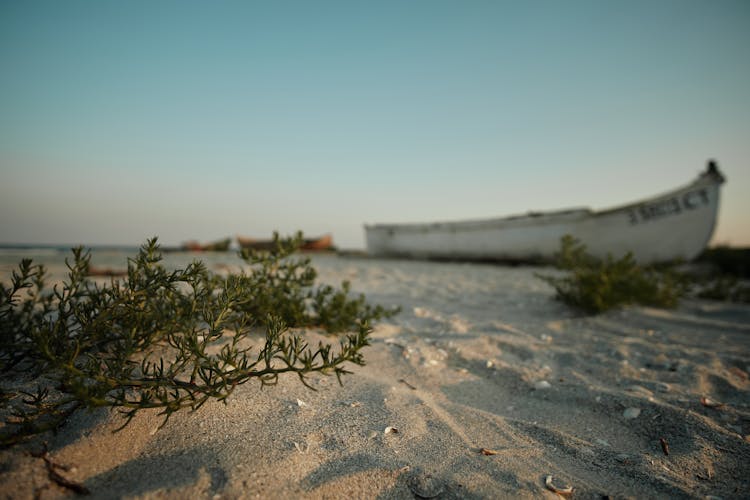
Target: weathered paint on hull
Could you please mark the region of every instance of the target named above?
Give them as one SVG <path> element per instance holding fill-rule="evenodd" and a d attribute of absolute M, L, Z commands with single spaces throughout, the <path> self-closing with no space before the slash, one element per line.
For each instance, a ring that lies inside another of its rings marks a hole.
<path fill-rule="evenodd" d="M 711 167 L 692 183 L 676 190 L 635 203 L 599 212 L 584 209 L 482 220 L 420 224 L 381 224 L 365 227 L 368 253 L 375 256 L 433 259 L 518 261 L 550 260 L 559 249 L 561 238 L 568 233 L 586 245 L 591 254 L 601 257 L 608 255 L 619 256 L 631 251 L 637 260 L 644 263 L 694 258 L 705 248 L 713 232 L 718 211 L 720 186 L 724 179 L 715 167 Z"/>

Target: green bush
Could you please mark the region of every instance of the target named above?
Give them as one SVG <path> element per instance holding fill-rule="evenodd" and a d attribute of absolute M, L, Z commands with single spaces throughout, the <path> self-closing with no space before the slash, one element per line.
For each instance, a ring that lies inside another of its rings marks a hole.
<path fill-rule="evenodd" d="M 124 427 L 140 409 L 159 408 L 166 421 L 178 409 L 197 409 L 210 399 L 225 400 L 237 386 L 255 378 L 263 385 L 273 385 L 282 373 L 295 373 L 304 385 L 310 373 L 335 374 L 340 382 L 347 363 L 365 364 L 361 351 L 369 343 L 370 323 L 398 312 L 367 304 L 363 296 L 350 299 L 348 282 L 339 290 L 329 286 L 314 287 L 316 274 L 308 259 L 291 257 L 301 240 L 301 233 L 296 238 L 281 240 L 276 235 L 273 250 L 243 252 L 248 270 L 226 275 L 212 273 L 200 262 L 193 262 L 184 269 L 166 270 L 155 238 L 148 241 L 134 258 L 128 260 L 127 277 L 101 286 L 87 279 L 91 253 L 75 248 L 66 281 L 49 289 L 45 283 L 45 269 L 26 258 L 12 274 L 10 286 L 0 285 L 0 412 L 8 418 L 0 430 L 0 445 L 11 445 L 33 434 L 56 428 L 77 408 L 112 407 L 125 416 Z M 331 332 L 346 332 L 335 346 L 323 342 L 312 348 L 300 334 L 289 332 L 288 327 L 319 326 Z M 36 389 L 20 391 L 24 383 L 31 383 Z M 260 349 L 250 344 L 260 336 Z"/>
<path fill-rule="evenodd" d="M 287 324 L 302 327 L 320 327 L 332 333 L 347 331 L 365 322 L 372 322 L 396 314 L 398 309 L 387 310 L 381 306 L 371 306 L 361 294 L 355 298 L 350 298 L 350 283 L 345 281 L 341 285 L 341 290 L 328 285 L 314 287 L 317 274 L 308 257 L 289 257 L 303 241 L 302 234 L 298 233 L 295 238 L 281 240 L 275 235 L 273 249 L 269 251 L 243 250 L 241 257 L 257 271 L 244 276 L 243 287 L 250 292 L 248 299 L 239 308 L 251 317 L 262 318 L 271 315 L 278 317 Z"/>
<path fill-rule="evenodd" d="M 561 248 L 556 257 L 556 267 L 566 273 L 562 276 L 538 276 L 556 288 L 558 299 L 574 307 L 589 313 L 598 313 L 614 308 L 634 304 L 670 308 L 675 307 L 681 297 L 687 293 L 688 287 L 684 277 L 667 266 L 640 266 L 630 253 L 617 260 L 610 256 L 600 259 L 587 253 L 585 246 L 570 236 L 564 236 L 561 241 Z"/>

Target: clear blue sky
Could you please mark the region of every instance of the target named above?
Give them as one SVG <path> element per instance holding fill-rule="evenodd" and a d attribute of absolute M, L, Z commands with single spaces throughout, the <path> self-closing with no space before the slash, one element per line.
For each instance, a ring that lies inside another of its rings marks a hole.
<path fill-rule="evenodd" d="M 663 191 L 692 180 L 714 156 L 727 177 L 715 241 L 750 246 L 750 1 L 734 1 L 386 1 L 37 1 L 7 0 L 0 3 L 0 243 L 138 244 L 156 233 L 166 245 L 192 239 L 209 240 L 236 234 L 260 237 L 302 229 L 311 236 L 331 231 L 339 247 L 364 247 L 363 223 L 437 220 L 484 217 L 575 206 L 607 207 Z"/>

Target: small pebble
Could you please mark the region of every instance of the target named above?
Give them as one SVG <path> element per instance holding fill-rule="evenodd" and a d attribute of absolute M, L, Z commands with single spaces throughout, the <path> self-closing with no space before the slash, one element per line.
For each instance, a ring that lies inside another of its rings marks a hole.
<path fill-rule="evenodd" d="M 544 390 L 549 389 L 552 387 L 550 383 L 545 380 L 540 380 L 542 381 L 537 381 L 534 385 L 534 389 L 539 390 Z"/>
<path fill-rule="evenodd" d="M 641 411 L 639 408 L 630 407 L 632 408 L 627 408 L 623 413 L 623 417 L 626 419 L 634 419 L 636 418 L 640 415 Z"/>

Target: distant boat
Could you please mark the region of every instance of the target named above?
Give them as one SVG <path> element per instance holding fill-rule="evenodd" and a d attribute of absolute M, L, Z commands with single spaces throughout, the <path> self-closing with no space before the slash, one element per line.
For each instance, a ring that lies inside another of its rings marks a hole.
<path fill-rule="evenodd" d="M 327 234 L 316 238 L 308 239 L 304 239 L 301 244 L 299 249 L 302 251 L 322 251 L 334 249 L 332 234 Z M 270 250 L 274 249 L 275 244 L 274 240 L 257 239 L 238 236 L 237 240 L 241 248 L 245 249 L 264 250 Z"/>
<path fill-rule="evenodd" d="M 181 249 L 184 251 L 198 252 L 215 251 L 228 251 L 231 242 L 231 238 L 226 238 L 224 239 L 204 244 L 197 241 L 189 241 L 182 244 Z"/>
<path fill-rule="evenodd" d="M 571 235 L 586 245 L 589 253 L 602 258 L 609 254 L 618 257 L 630 251 L 640 263 L 664 262 L 679 259 L 691 260 L 700 254 L 710 239 L 715 226 L 719 204 L 719 188 L 725 180 L 714 161 L 709 161 L 706 171 L 690 184 L 644 200 L 605 210 L 576 209 L 479 220 L 406 224 L 378 224 L 365 226 L 368 253 L 373 256 L 429 259 L 528 262 L 551 261 L 560 247 L 561 237 Z"/>

